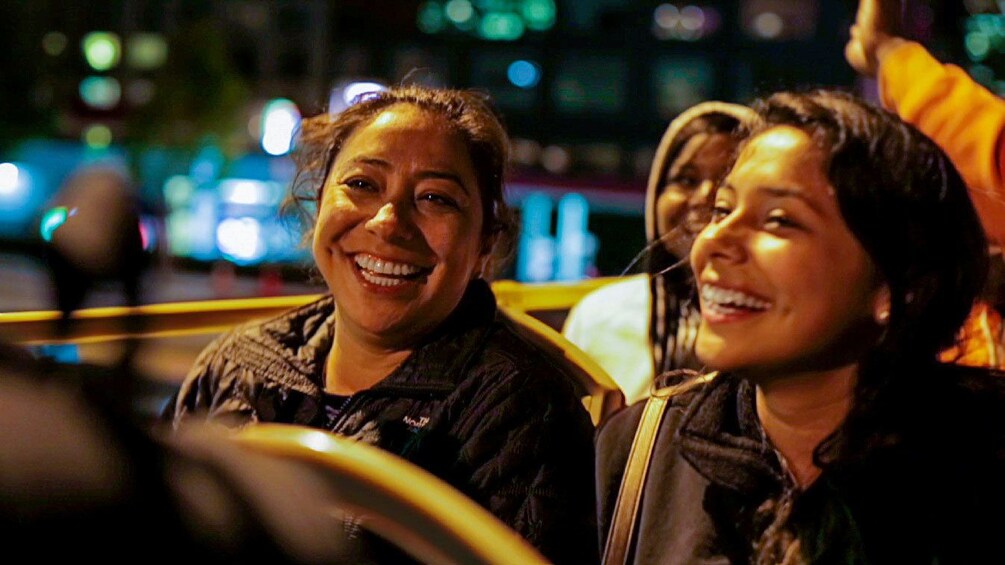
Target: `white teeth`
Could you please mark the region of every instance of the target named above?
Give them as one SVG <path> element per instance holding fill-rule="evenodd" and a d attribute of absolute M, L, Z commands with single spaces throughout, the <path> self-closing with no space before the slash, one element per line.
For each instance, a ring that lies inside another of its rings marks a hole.
<path fill-rule="evenodd" d="M 701 288 L 701 297 L 705 302 L 718 307 L 739 307 L 760 310 L 766 310 L 770 305 L 770 303 L 739 291 L 721 288 L 710 285 L 703 285 Z"/>
<path fill-rule="evenodd" d="M 357 254 L 354 259 L 356 263 L 361 269 L 361 273 L 364 279 L 373 284 L 386 287 L 400 285 L 406 283 L 407 279 L 394 277 L 404 277 L 418 273 L 423 270 L 420 267 L 404 263 L 398 263 L 364 254 Z"/>
<path fill-rule="evenodd" d="M 364 279 L 373 284 L 380 286 L 388 287 L 403 284 L 407 281 L 405 279 L 401 279 L 382 277 L 374 275 L 364 269 L 361 273 Z"/>
<path fill-rule="evenodd" d="M 403 263 L 397 263 L 390 261 L 376 258 L 370 255 L 356 254 L 355 259 L 358 266 L 367 271 L 378 274 L 397 276 L 405 276 L 414 274 L 419 272 L 421 268 L 417 266 Z"/>

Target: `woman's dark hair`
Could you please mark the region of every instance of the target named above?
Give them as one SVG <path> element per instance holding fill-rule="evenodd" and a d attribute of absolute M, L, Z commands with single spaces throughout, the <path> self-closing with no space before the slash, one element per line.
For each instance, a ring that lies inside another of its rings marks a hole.
<path fill-rule="evenodd" d="M 483 204 L 483 240 L 497 235 L 495 250 L 496 260 L 505 261 L 512 252 L 515 225 L 512 212 L 505 200 L 504 183 L 510 148 L 508 136 L 500 118 L 487 95 L 474 91 L 408 85 L 362 95 L 349 107 L 336 115 L 324 114 L 304 120 L 293 156 L 297 166 L 291 192 L 283 206 L 284 210 L 294 212 L 305 228 L 305 236 L 309 238 L 313 230 L 318 205 L 331 167 L 346 141 L 358 128 L 368 123 L 384 110 L 396 105 L 411 105 L 444 118 L 463 139 L 474 167 Z"/>
<path fill-rule="evenodd" d="M 778 125 L 791 125 L 809 133 L 826 154 L 825 173 L 833 186 L 844 221 L 870 256 L 891 293 L 891 307 L 888 325 L 876 355 L 898 363 L 922 364 L 934 362 L 940 352 L 953 344 L 985 281 L 988 267 L 987 241 L 963 180 L 947 156 L 928 138 L 895 115 L 848 94 L 835 91 L 819 90 L 806 93 L 780 92 L 757 102 L 754 106 L 764 121 L 752 135 Z"/>
<path fill-rule="evenodd" d="M 805 93 L 781 92 L 753 104 L 764 121 L 750 136 L 780 125 L 793 126 L 809 134 L 825 153 L 824 171 L 834 189 L 844 221 L 867 252 L 890 291 L 890 315 L 876 347 L 860 362 L 853 406 L 841 427 L 815 450 L 814 462 L 821 469 L 869 460 L 874 452 L 900 441 L 904 419 L 918 411 L 917 393 L 934 383 L 936 375 L 962 376 L 968 368 L 939 364 L 939 354 L 954 343 L 985 281 L 988 264 L 988 244 L 963 180 L 946 155 L 932 141 L 895 115 L 845 93 L 822 90 Z M 756 562 L 775 562 L 783 553 L 792 554 L 790 544 L 797 546 L 801 557 L 812 563 L 829 542 L 819 537 L 795 538 L 788 521 L 786 497 L 766 501 L 758 512 L 768 526 L 755 544 Z"/>

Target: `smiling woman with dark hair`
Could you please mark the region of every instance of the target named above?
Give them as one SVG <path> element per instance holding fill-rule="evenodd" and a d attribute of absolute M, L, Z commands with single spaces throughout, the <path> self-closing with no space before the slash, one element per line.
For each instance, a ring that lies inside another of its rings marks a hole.
<path fill-rule="evenodd" d="M 997 538 L 1005 526 L 1005 380 L 995 370 L 944 363 L 939 352 L 952 345 L 982 286 L 987 268 L 987 243 L 963 181 L 944 154 L 931 141 L 893 115 L 839 92 L 778 93 L 754 105 L 763 122 L 751 135 L 715 197 L 712 220 L 698 236 L 690 254 L 703 312 L 695 353 L 714 372 L 657 392 L 652 400 L 615 415 L 598 435 L 599 516 L 607 536 L 607 562 L 663 563 L 723 559 L 736 563 L 965 563 L 999 561 L 1005 554 Z M 624 469 L 647 461 L 651 465 L 642 480 Z"/>
<path fill-rule="evenodd" d="M 498 310 L 486 277 L 491 276 L 493 254 L 508 244 L 512 223 L 502 192 L 509 140 L 486 98 L 470 92 L 409 86 L 373 94 L 335 116 L 322 116 L 307 122 L 300 145 L 295 197 L 309 201 L 313 258 L 332 295 L 271 320 L 240 327 L 219 338 L 202 353 L 166 414 L 177 425 L 187 418 L 212 418 L 235 426 L 262 421 L 310 425 L 379 446 L 421 466 L 466 493 L 529 540 L 550 560 L 562 563 L 596 562 L 593 492 L 593 427 L 568 361 L 555 358 L 527 340 Z"/>

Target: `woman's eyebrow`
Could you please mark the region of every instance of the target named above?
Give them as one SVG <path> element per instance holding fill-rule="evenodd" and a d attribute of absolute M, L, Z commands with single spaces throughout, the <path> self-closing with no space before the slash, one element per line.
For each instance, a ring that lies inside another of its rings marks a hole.
<path fill-rule="evenodd" d="M 466 194 L 470 194 L 470 190 L 464 183 L 459 175 L 449 170 L 443 170 L 431 169 L 429 170 L 421 171 L 418 175 L 420 179 L 438 179 L 450 181 L 458 185 Z"/>
<path fill-rule="evenodd" d="M 466 194 L 470 194 L 470 190 L 464 183 L 459 175 L 447 169 L 429 169 L 418 172 L 419 179 L 437 179 L 450 181 L 458 185 Z M 348 160 L 346 164 L 361 164 L 376 167 L 385 170 L 391 169 L 392 165 L 389 161 L 376 157 L 357 156 Z"/>

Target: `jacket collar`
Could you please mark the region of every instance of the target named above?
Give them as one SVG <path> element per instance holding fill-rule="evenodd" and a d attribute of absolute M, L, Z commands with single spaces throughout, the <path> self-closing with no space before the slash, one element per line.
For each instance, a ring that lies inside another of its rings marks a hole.
<path fill-rule="evenodd" d="M 746 381 L 724 373 L 701 390 L 687 407 L 678 431 L 683 457 L 710 482 L 743 492 L 759 492 L 783 482 L 784 475 L 774 451 L 765 437 L 756 415 L 755 400 L 755 387 Z"/>
<path fill-rule="evenodd" d="M 461 371 L 475 353 L 491 329 L 496 310 L 496 301 L 487 281 L 477 279 L 470 284 L 458 306 L 442 325 L 422 342 L 408 359 L 389 376 L 374 386 L 372 390 L 395 390 L 400 393 L 419 394 L 452 391 L 461 377 Z M 290 370 L 315 384 L 319 389 L 323 388 L 323 369 L 334 338 L 336 304 L 330 295 L 262 324 L 254 339 L 263 343 L 267 351 L 275 352 Z"/>

